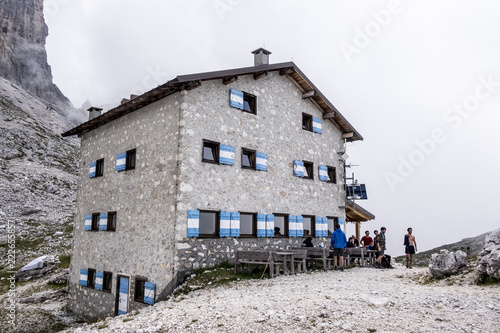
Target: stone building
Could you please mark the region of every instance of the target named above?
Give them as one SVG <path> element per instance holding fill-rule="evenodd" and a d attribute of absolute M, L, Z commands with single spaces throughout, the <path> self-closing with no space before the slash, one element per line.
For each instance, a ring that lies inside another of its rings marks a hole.
<path fill-rule="evenodd" d="M 274 249 L 300 245 L 305 235 L 312 235 L 315 246 L 327 246 L 334 221 L 343 222 L 346 218 L 346 210 L 342 153 L 345 141 L 363 140 L 360 135 L 293 62 L 269 64 L 269 52 L 263 49 L 254 50 L 256 66 L 215 72 L 180 76 L 140 96 L 134 96 L 109 112 L 99 115 L 100 109 L 91 109 L 91 120 L 67 132 L 63 136 L 78 135 L 81 139 L 80 171 L 75 220 L 73 252 L 70 271 L 70 310 L 88 317 L 103 317 L 123 313 L 146 306 L 165 297 L 194 270 L 233 260 L 235 250 L 258 249 Z"/>

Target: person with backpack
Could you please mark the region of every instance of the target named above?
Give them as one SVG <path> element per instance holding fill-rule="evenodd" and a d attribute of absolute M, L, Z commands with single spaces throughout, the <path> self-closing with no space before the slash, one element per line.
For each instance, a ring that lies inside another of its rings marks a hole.
<path fill-rule="evenodd" d="M 375 238 L 374 242 L 378 252 L 378 257 L 374 265 L 377 268 L 383 268 L 382 263 L 382 259 L 384 258 L 384 254 L 386 250 L 386 240 L 385 236 L 386 228 L 382 227 L 380 231 Z M 390 267 L 390 262 L 389 265 Z"/>
<path fill-rule="evenodd" d="M 332 234 L 330 248 L 333 248 L 334 264 L 334 269 L 337 270 L 337 256 L 341 257 L 340 258 L 340 270 L 343 271 L 344 269 L 344 254 L 347 243 L 347 239 L 344 233 L 341 229 L 339 224 L 337 222 L 335 225 L 335 230 Z"/>

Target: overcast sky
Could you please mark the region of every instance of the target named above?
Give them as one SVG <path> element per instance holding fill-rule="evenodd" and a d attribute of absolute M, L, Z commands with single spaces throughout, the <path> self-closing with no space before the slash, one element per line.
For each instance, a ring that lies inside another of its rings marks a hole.
<path fill-rule="evenodd" d="M 494 209 L 498 205 L 500 181 L 499 171 L 500 79 L 500 1 L 383 1 L 199 0 L 195 1 L 133 0 L 45 0 L 45 18 L 49 28 L 47 51 L 55 82 L 77 108 L 88 99 L 95 105 L 109 104 L 116 106 L 123 97 L 144 92 L 179 75 L 251 66 L 254 58 L 250 52 L 262 46 L 271 51 L 270 63 L 293 61 L 365 138 L 348 146 L 349 163 L 359 165 L 347 170 L 361 183 L 366 183 L 369 199 L 359 203 L 377 216 L 376 220 L 363 224 L 363 230 L 387 227 L 388 253 L 398 255 L 404 253 L 403 240 L 407 227 L 412 226 L 421 251 L 500 228 L 500 220 Z"/>

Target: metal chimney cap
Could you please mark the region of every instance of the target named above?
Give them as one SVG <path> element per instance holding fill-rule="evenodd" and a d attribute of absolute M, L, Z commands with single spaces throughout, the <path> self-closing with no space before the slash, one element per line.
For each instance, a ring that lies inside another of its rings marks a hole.
<path fill-rule="evenodd" d="M 261 52 L 266 55 L 272 54 L 273 53 L 269 51 L 261 47 L 262 48 L 259 48 L 251 52 L 253 54 L 257 54 Z"/>
<path fill-rule="evenodd" d="M 100 108 L 91 106 L 87 111 L 91 112 L 94 111 L 101 111 L 104 109 Z"/>

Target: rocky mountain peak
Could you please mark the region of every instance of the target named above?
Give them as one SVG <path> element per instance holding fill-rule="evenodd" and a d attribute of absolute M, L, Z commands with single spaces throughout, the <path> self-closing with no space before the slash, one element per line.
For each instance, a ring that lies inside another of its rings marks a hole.
<path fill-rule="evenodd" d="M 58 106 L 63 108 L 72 106 L 70 102 L 52 81 L 51 68 L 47 61 L 47 54 L 45 48 L 45 43 L 49 32 L 43 16 L 43 0 L 3 0 L 0 9 L 0 76 L 21 87 L 36 96 L 44 100 L 50 105 Z"/>

